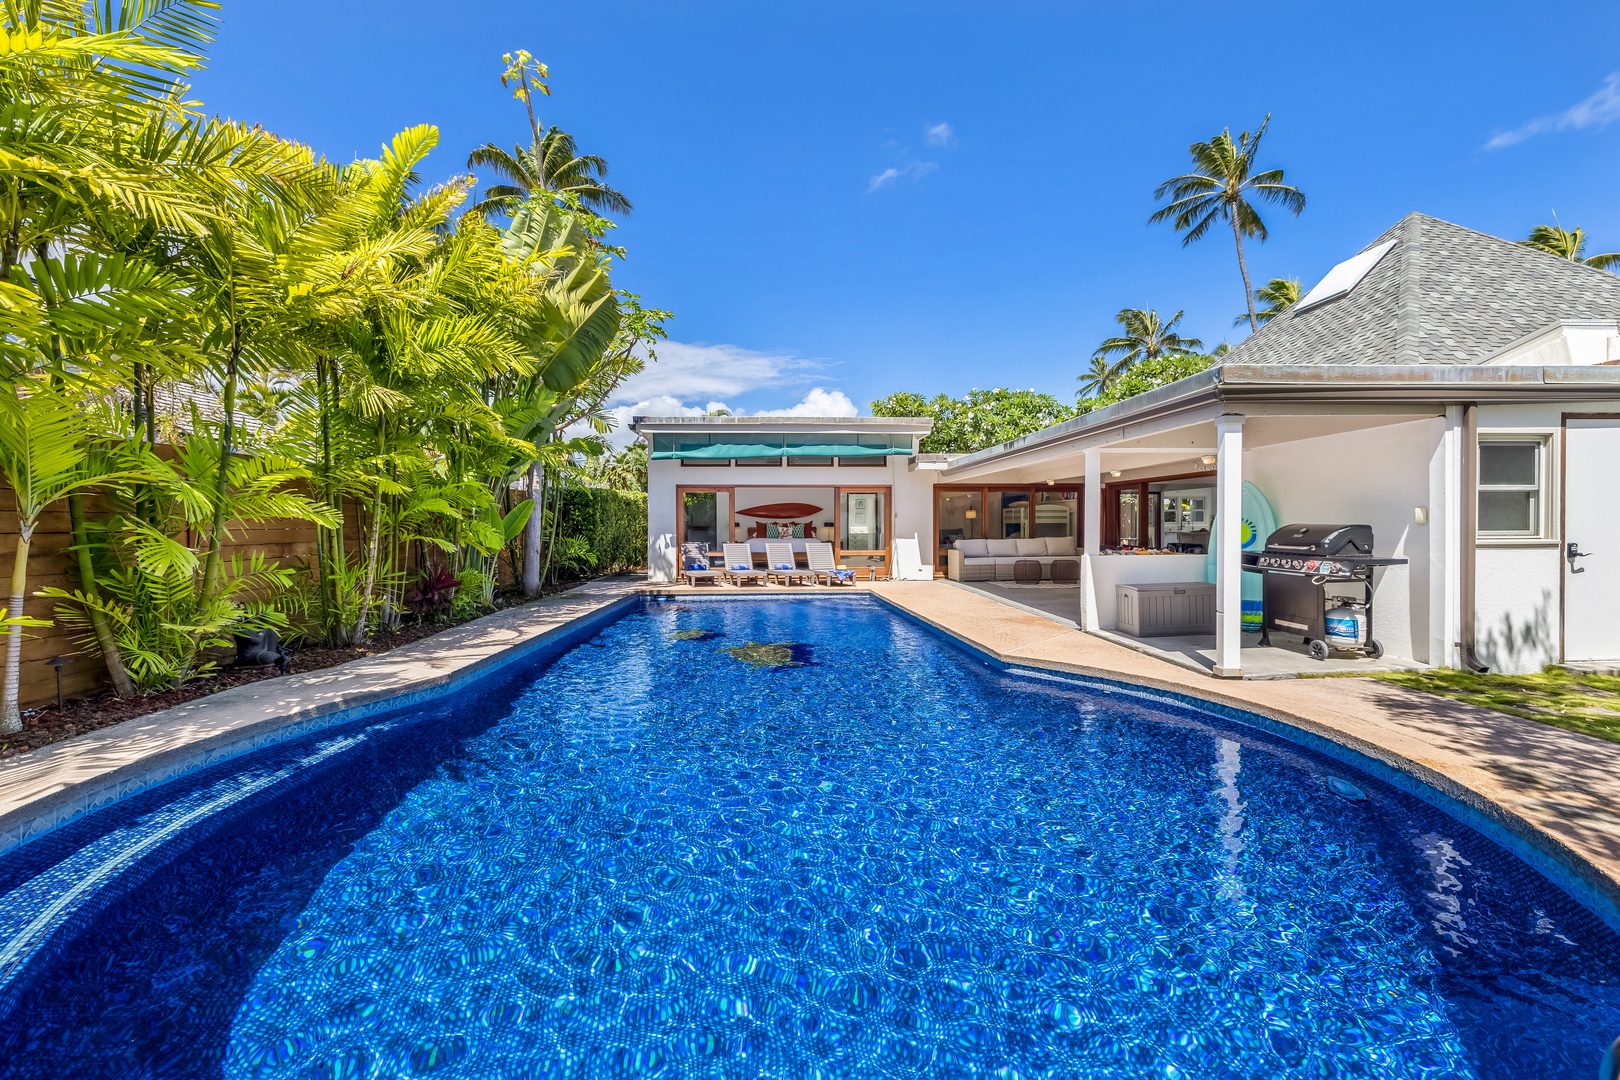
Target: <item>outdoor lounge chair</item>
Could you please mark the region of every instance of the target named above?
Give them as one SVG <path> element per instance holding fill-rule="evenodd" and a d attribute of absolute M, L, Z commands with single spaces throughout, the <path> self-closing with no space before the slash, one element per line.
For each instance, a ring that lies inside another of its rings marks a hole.
<path fill-rule="evenodd" d="M 767 565 L 767 580 L 772 576 L 780 577 L 784 585 L 791 585 L 795 579 L 802 580 L 807 579 L 814 585 L 819 579 L 820 575 L 815 571 L 797 568 L 791 543 L 783 542 L 776 543 L 767 542 L 765 546 Z"/>
<path fill-rule="evenodd" d="M 810 571 L 815 573 L 818 579 L 825 578 L 828 584 L 842 583 L 853 585 L 855 580 L 855 572 L 851 570 L 841 570 L 837 568 L 832 546 L 826 542 L 814 541 L 807 541 L 805 547 L 808 566 Z"/>
<path fill-rule="evenodd" d="M 684 579 L 695 586 L 701 582 L 719 583 L 723 577 L 723 572 L 712 569 L 710 564 L 707 544 L 699 541 L 680 544 L 679 557 L 680 566 L 677 581 Z"/>
<path fill-rule="evenodd" d="M 723 545 L 724 561 L 724 574 L 740 585 L 747 580 L 757 581 L 762 585 L 768 582 L 768 572 L 753 569 L 752 552 L 747 543 L 727 543 Z"/>

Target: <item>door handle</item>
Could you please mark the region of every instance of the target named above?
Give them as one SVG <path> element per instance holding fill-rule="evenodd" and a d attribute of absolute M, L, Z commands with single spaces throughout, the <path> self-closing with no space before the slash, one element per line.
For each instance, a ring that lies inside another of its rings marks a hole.
<path fill-rule="evenodd" d="M 1584 552 L 1580 551 L 1578 543 L 1574 542 L 1570 542 L 1566 544 L 1566 558 L 1572 561 L 1580 558 L 1589 557 L 1591 553 Z"/>

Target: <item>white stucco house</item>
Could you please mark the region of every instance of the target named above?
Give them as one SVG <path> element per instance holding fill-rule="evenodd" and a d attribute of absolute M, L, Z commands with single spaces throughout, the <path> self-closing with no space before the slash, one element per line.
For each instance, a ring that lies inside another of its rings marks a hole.
<path fill-rule="evenodd" d="M 1232 351 L 1218 367 L 1124 402 L 970 455 L 932 460 L 914 452 L 928 422 L 890 419 L 636 418 L 633 429 L 650 443 L 649 575 L 655 582 L 673 579 L 675 545 L 690 532 L 691 493 L 713 492 L 715 529 L 737 535 L 759 525 L 737 510 L 798 502 L 816 505 L 818 530 L 835 529 L 845 556 L 888 567 L 893 537 L 915 535 L 943 572 L 956 541 L 1069 535 L 1080 540 L 1083 566 L 1078 622 L 1089 631 L 1118 632 L 1118 584 L 1215 580 L 1213 667 L 1216 675 L 1239 675 L 1256 640 L 1242 633 L 1242 494 L 1247 480 L 1268 499 L 1278 523 L 1356 523 L 1372 526 L 1377 555 L 1406 561 L 1375 572 L 1378 634 L 1388 654 L 1422 664 L 1522 672 L 1561 662 L 1620 660 L 1620 368 L 1620 278 L 1414 212 L 1334 269 L 1299 302 Z M 848 497 L 876 495 L 882 527 L 846 536 Z M 766 446 L 755 459 L 725 458 L 727 439 Z M 835 437 L 867 457 L 846 459 L 816 440 Z M 830 492 L 827 500 L 797 497 L 808 487 Z M 1134 547 L 1162 554 L 1115 554 Z"/>
<path fill-rule="evenodd" d="M 765 540 L 785 540 L 801 553 L 807 538 L 834 542 L 841 563 L 886 577 L 892 566 L 894 537 L 916 537 L 925 548 L 933 526 L 932 477 L 944 461 L 919 455 L 917 446 L 933 425 L 927 418 L 636 417 L 631 428 L 648 443 L 649 538 L 648 573 L 653 582 L 675 581 L 677 553 L 681 542 L 704 541 L 715 551 L 725 542 L 748 542 L 762 558 Z"/>

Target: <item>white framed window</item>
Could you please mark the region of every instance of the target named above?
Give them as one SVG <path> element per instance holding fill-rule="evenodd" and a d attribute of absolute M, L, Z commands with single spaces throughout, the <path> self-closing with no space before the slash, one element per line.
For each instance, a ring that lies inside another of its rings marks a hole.
<path fill-rule="evenodd" d="M 1549 435 L 1485 435 L 1479 438 L 1477 531 L 1480 539 L 1522 540 L 1546 539 L 1550 534 L 1551 520 Z"/>

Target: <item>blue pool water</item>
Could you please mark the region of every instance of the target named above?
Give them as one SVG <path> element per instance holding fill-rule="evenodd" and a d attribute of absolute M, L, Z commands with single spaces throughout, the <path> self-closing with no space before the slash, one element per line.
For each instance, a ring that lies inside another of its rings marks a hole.
<path fill-rule="evenodd" d="M 1190 708 L 1102 688 L 1001 672 L 865 599 L 808 602 L 647 603 L 555 659 L 526 663 L 449 698 L 258 753 L 94 816 L 0 860 L 0 929 L 39 925 L 46 902 L 72 894 L 74 915 L 0 991 L 0 1075 L 24 1077 L 1156 1077 L 1590 1077 L 1606 1041 L 1620 1033 L 1620 936 L 1492 841 L 1421 801 L 1301 747 Z M 789 643 L 790 666 L 752 666 L 721 650 L 752 642 Z M 144 836 L 151 854 L 136 863 L 120 855 Z"/>

